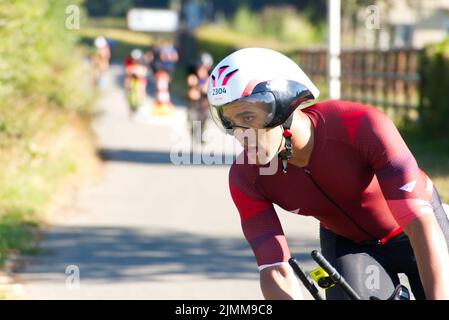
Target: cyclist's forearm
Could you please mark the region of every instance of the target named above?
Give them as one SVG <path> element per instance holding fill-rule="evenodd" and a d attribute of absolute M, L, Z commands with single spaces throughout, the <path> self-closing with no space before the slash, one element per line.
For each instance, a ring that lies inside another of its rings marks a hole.
<path fill-rule="evenodd" d="M 260 281 L 261 289 L 265 299 L 270 300 L 302 300 L 303 297 L 299 283 L 291 270 L 289 266 L 278 266 L 276 267 L 272 267 L 265 269 L 260 272 Z"/>
<path fill-rule="evenodd" d="M 446 271 L 449 270 L 449 257 L 448 250 L 444 236 L 434 216 L 430 215 L 425 215 L 411 221 L 405 230 L 409 236 L 416 258 L 421 279 L 427 299 L 449 299 L 449 273 Z"/>

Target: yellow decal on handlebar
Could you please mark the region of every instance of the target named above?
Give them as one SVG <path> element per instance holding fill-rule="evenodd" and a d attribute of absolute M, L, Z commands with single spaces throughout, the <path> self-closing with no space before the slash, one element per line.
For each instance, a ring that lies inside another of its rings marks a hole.
<path fill-rule="evenodd" d="M 310 272 L 310 274 L 315 281 L 318 282 L 319 279 L 323 277 L 328 277 L 328 275 L 326 271 L 320 267 Z"/>
<path fill-rule="evenodd" d="M 322 288 L 326 289 L 331 287 L 335 285 L 335 284 L 324 269 L 320 267 L 310 272 L 310 274 L 315 282 Z"/>

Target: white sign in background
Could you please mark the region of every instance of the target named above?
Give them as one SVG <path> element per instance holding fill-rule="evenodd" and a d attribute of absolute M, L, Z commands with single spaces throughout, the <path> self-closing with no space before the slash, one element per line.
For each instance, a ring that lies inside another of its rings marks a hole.
<path fill-rule="evenodd" d="M 127 14 L 128 28 L 134 31 L 159 32 L 174 32 L 178 30 L 179 20 L 177 12 L 172 10 L 154 9 L 130 9 Z"/>

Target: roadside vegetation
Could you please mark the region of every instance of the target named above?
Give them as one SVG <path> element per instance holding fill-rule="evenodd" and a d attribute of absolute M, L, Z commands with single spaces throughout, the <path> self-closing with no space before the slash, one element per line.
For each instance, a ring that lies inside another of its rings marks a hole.
<path fill-rule="evenodd" d="M 0 4 L 0 57 L 0 167 L 0 249 L 0 268 L 11 254 L 35 253 L 39 227 L 47 221 L 49 210 L 55 200 L 67 186 L 80 183 L 80 177 L 87 180 L 93 173 L 96 162 L 94 143 L 89 124 L 91 116 L 91 108 L 95 95 L 94 87 L 85 58 L 86 54 L 78 45 L 79 36 L 76 30 L 69 30 L 65 28 L 66 9 L 67 5 L 81 5 L 81 0 L 33 0 L 29 1 L 13 0 Z"/>

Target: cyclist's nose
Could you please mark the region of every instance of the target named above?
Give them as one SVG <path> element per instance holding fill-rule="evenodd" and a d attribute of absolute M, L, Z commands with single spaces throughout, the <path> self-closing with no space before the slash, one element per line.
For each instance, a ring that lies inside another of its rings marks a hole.
<path fill-rule="evenodd" d="M 233 129 L 233 134 L 234 136 L 239 142 L 243 147 L 253 147 L 257 145 L 257 133 L 255 129 L 249 128 L 235 128 L 237 129 Z"/>

